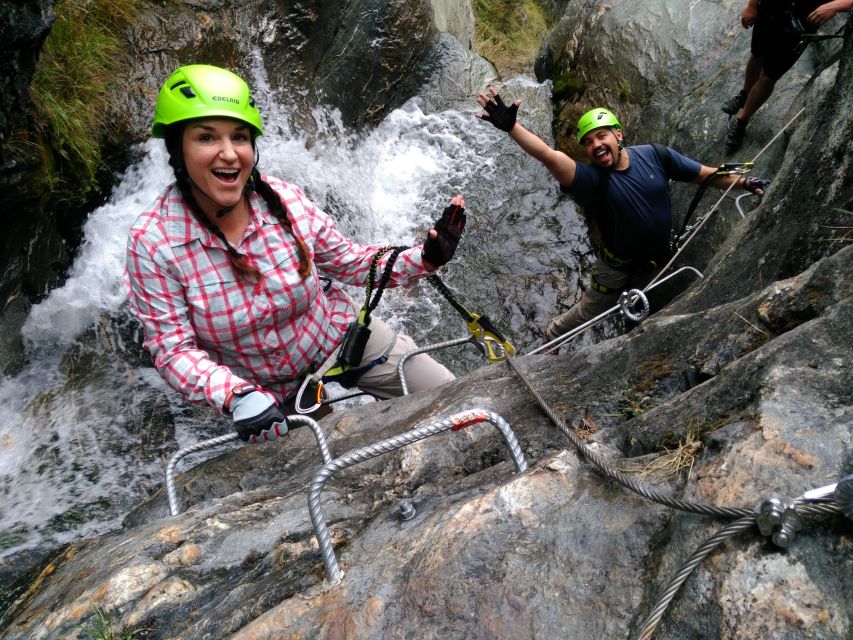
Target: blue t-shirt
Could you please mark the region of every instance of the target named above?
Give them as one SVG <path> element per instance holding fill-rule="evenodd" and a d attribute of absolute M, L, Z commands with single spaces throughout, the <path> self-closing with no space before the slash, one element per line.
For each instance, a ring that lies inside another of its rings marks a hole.
<path fill-rule="evenodd" d="M 630 165 L 626 171 L 605 170 L 596 166 L 577 163 L 574 181 L 571 186 L 562 188 L 569 193 L 593 216 L 599 227 L 604 245 L 615 255 L 625 258 L 655 258 L 666 252 L 669 246 L 672 223 L 672 216 L 668 190 L 668 179 L 690 182 L 699 175 L 701 164 L 667 147 L 670 157 L 670 169 L 668 173 L 661 164 L 653 146 L 648 144 L 628 147 Z"/>

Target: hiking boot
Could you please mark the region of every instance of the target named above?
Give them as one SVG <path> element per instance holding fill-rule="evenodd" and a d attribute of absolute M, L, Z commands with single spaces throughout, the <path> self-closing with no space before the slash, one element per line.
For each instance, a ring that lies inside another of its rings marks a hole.
<path fill-rule="evenodd" d="M 727 135 L 725 139 L 726 153 L 732 153 L 738 150 L 742 146 L 745 136 L 746 128 L 748 123 L 742 121 L 735 117 L 729 126 Z"/>
<path fill-rule="evenodd" d="M 741 90 L 740 92 L 725 102 L 721 108 L 723 112 L 729 115 L 735 115 L 744 105 L 746 101 L 748 93 L 745 90 Z"/>

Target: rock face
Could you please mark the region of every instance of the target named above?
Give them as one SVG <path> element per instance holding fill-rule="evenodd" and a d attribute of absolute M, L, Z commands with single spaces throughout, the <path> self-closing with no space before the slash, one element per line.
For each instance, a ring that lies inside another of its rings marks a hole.
<path fill-rule="evenodd" d="M 485 367 L 441 389 L 333 413 L 320 422 L 335 456 L 474 407 L 503 415 L 515 432 L 531 469 L 516 474 L 500 434 L 485 424 L 437 435 L 336 473 L 322 491 L 321 506 L 344 578 L 329 585 L 308 512 L 307 489 L 321 463 L 315 440 L 305 428 L 271 445 L 239 447 L 178 476 L 182 514 L 169 518 L 162 490 L 129 515 L 122 531 L 64 547 L 8 588 L 0 609 L 0 630 L 5 638 L 82 638 L 98 607 L 117 628 L 148 638 L 539 638 L 561 634 L 580 639 L 636 637 L 672 577 L 695 549 L 729 521 L 672 510 L 641 498 L 592 470 L 548 420 L 507 364 Z M 514 363 L 543 398 L 601 455 L 650 487 L 687 501 L 751 509 L 772 492 L 791 498 L 837 480 L 853 436 L 853 248 L 849 242 L 849 218 L 834 209 L 851 209 L 849 136 L 853 109 L 853 39 L 847 37 L 838 65 L 809 84 L 800 98 L 813 104 L 785 145 L 766 200 L 742 222 L 728 222 L 733 234 L 705 267 L 705 278 L 672 305 L 623 336 L 557 356 L 520 356 Z M 779 550 L 752 528 L 731 538 L 695 569 L 663 617 L 654 638 L 842 638 L 851 636 L 851 522 L 837 515 L 807 521 L 788 550 Z M 592 21 L 576 34 L 579 50 L 605 38 Z M 411 500 L 418 514 L 403 523 L 395 511 L 400 498 Z M 627 3 L 595 5 L 601 24 Z M 834 145 L 814 144 L 813 131 L 825 131 Z M 713 144 L 697 136 L 690 144 Z"/>
<path fill-rule="evenodd" d="M 19 327 L 29 308 L 29 299 L 23 295 L 15 295 L 23 288 L 30 296 L 47 284 L 55 281 L 49 272 L 50 266 L 63 251 L 55 227 L 49 222 L 20 209 L 37 204 L 20 197 L 21 184 L 32 169 L 32 158 L 11 144 L 8 138 L 22 123 L 28 102 L 27 93 L 41 46 L 55 18 L 52 0 L 11 0 L 0 5 L 0 194 L 4 203 L 3 222 L 6 231 L 0 244 L 0 299 L 4 303 L 0 310 L 0 343 L 4 347 L 0 359 L 0 371 L 7 373 L 19 368 L 23 358 L 23 350 L 17 335 Z M 26 273 L 25 265 L 32 258 L 41 266 Z M 30 290 L 34 280 L 39 285 Z M 28 250 L 21 250 L 23 244 Z"/>
<path fill-rule="evenodd" d="M 312 435 L 303 428 L 279 444 L 242 448 L 188 471 L 177 480 L 184 513 L 168 518 L 163 492 L 129 517 L 127 530 L 70 546 L 43 564 L 7 609 L 4 633 L 9 638 L 73 637 L 90 617 L 94 602 L 122 629 L 145 629 L 151 638 L 448 637 L 533 638 L 571 627 L 574 638 L 632 637 L 679 564 L 723 522 L 673 511 L 640 498 L 598 475 L 565 444 L 505 364 L 484 368 L 445 388 L 333 414 L 320 423 L 337 455 L 474 406 L 496 411 L 512 424 L 532 469 L 517 475 L 500 436 L 486 425 L 438 435 L 340 472 L 326 485 L 320 500 L 344 577 L 338 585 L 328 586 L 306 506 L 307 485 L 322 462 Z M 588 442 L 617 465 L 624 454 L 647 463 L 691 433 L 702 445 L 688 472 L 653 487 L 691 501 L 749 508 L 773 491 L 791 496 L 835 480 L 850 439 L 853 247 L 848 247 L 794 278 L 705 312 L 653 317 L 631 334 L 560 357 L 523 357 L 517 364 L 545 399 L 587 436 Z M 696 571 L 667 614 L 657 637 L 754 637 L 756 629 L 769 628 L 774 637 L 839 638 L 849 634 L 849 526 L 836 517 L 807 525 L 787 552 L 772 549 L 754 530 L 740 535 Z M 414 503 L 418 514 L 408 522 L 398 521 L 395 503 L 404 496 Z"/>
<path fill-rule="evenodd" d="M 0 111 L 0 142 L 4 141 L 10 129 L 9 121 L 22 111 L 25 104 L 25 96 L 33 75 L 41 46 L 55 18 L 52 0 L 10 0 L 0 7 L 0 54 Z"/>

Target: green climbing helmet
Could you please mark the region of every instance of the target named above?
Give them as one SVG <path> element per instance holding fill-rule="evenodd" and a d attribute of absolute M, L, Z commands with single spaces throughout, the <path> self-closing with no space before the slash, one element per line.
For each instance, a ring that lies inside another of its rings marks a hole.
<path fill-rule="evenodd" d="M 621 132 L 622 128 L 617 118 L 612 112 L 604 108 L 599 107 L 591 110 L 582 115 L 577 124 L 577 138 L 580 143 L 583 143 L 583 139 L 586 134 L 595 129 L 603 127 L 617 127 Z"/>
<path fill-rule="evenodd" d="M 197 118 L 212 117 L 228 117 L 242 121 L 253 128 L 255 136 L 262 136 L 262 125 L 260 113 L 245 81 L 230 71 L 216 66 L 198 64 L 180 67 L 171 74 L 159 92 L 155 106 L 152 134 L 153 138 L 164 138 L 165 128 L 174 123 Z"/>

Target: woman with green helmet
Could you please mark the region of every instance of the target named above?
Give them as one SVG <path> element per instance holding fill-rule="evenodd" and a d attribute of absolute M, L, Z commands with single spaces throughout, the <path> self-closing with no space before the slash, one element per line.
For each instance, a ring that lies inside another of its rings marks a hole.
<path fill-rule="evenodd" d="M 647 144 L 625 147 L 622 126 L 615 114 L 606 108 L 598 107 L 585 112 L 578 120 L 576 135 L 591 162 L 582 165 L 563 152 L 554 149 L 516 121 L 521 100 L 506 105 L 495 90 L 488 93 L 479 93 L 478 104 L 485 111 L 477 116 L 505 132 L 528 154 L 542 163 L 557 180 L 562 190 L 570 194 L 583 207 L 589 222 L 598 260 L 592 270 L 590 285 L 569 311 L 552 319 L 543 333 L 546 342 L 552 340 L 613 307 L 622 291 L 632 286 L 644 286 L 653 274 L 654 265 L 667 255 L 670 245 L 672 217 L 668 194 L 668 180 L 710 184 L 724 189 L 736 182 L 745 189 L 762 196 L 766 182 L 754 177 L 746 178 L 734 174 L 716 175 L 718 168 L 702 165 L 667 146 Z"/>
<path fill-rule="evenodd" d="M 383 247 L 358 245 L 341 234 L 330 217 L 311 202 L 297 186 L 259 173 L 256 140 L 264 133 L 260 112 L 245 81 L 230 71 L 210 65 L 188 65 L 173 71 L 158 94 L 151 136 L 164 139 L 175 180 L 134 223 L 129 234 L 125 279 L 131 311 L 144 327 L 146 346 L 163 378 L 192 402 L 206 402 L 232 419 L 241 438 L 259 443 L 287 433 L 286 409 L 303 377 L 332 359 L 358 312 L 337 283 L 365 285 L 372 266 L 381 275 L 390 255 L 375 258 Z M 396 368 L 401 356 L 416 347 L 412 340 L 373 317 L 363 355 L 348 373 L 350 382 L 380 398 L 403 393 Z M 452 258 L 465 224 L 464 201 L 456 195 L 423 244 L 400 252 L 391 270 L 388 286 L 405 286 L 433 272 Z M 406 361 L 407 386 L 414 392 L 453 380 L 451 372 L 422 353 Z"/>

